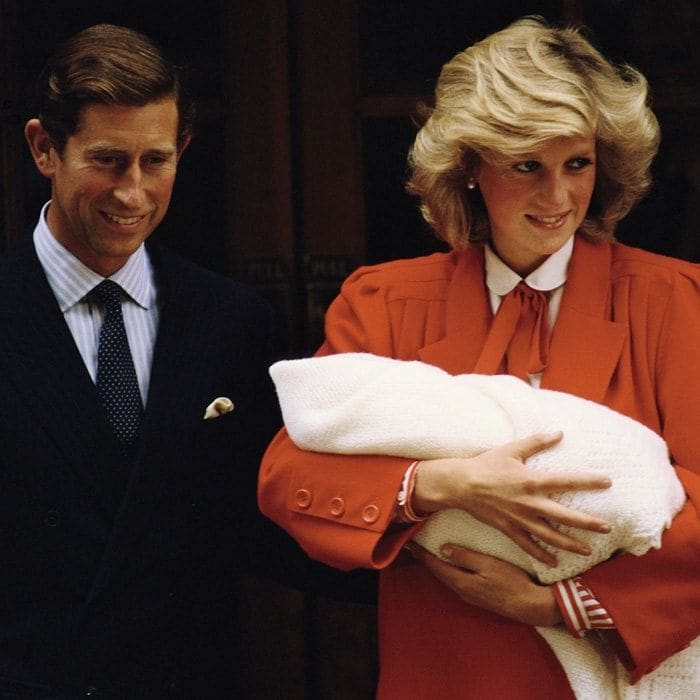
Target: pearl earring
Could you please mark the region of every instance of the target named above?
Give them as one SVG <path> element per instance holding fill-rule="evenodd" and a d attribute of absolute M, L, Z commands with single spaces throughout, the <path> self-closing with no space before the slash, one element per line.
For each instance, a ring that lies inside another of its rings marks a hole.
<path fill-rule="evenodd" d="M 476 179 L 472 177 L 470 177 L 467 182 L 467 189 L 472 190 L 476 188 L 477 184 Z"/>

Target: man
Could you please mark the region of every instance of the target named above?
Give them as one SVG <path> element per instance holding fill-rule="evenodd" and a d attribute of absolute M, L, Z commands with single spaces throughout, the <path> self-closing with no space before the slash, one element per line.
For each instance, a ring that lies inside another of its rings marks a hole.
<path fill-rule="evenodd" d="M 43 209 L 35 229 L 0 261 L 0 559 L 2 565 L 0 607 L 0 697 L 73 698 L 85 695 L 126 698 L 233 697 L 236 691 L 236 569 L 244 561 L 255 518 L 255 477 L 260 455 L 278 420 L 267 372 L 271 342 L 271 318 L 267 305 L 246 289 L 145 242 L 167 212 L 178 163 L 190 140 L 191 110 L 177 72 L 148 38 L 126 28 L 98 24 L 75 35 L 54 55 L 43 72 L 38 116 L 26 123 L 25 134 L 38 170 L 51 181 L 51 200 Z"/>

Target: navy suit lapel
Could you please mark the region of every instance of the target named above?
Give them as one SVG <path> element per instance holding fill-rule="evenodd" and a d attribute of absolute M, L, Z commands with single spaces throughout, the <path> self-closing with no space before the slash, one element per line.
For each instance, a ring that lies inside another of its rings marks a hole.
<path fill-rule="evenodd" d="M 159 287 L 162 293 L 161 314 L 151 373 L 150 386 L 144 418 L 137 470 L 143 472 L 142 466 L 151 464 L 155 455 L 162 457 L 164 453 L 177 454 L 181 448 L 181 441 L 189 438 L 192 423 L 202 419 L 204 408 L 199 406 L 195 397 L 201 395 L 201 388 L 207 374 L 205 355 L 209 330 L 214 322 L 214 314 L 202 313 L 202 309 L 214 307 L 211 291 L 189 281 L 185 269 L 163 251 L 155 251 L 152 255 L 157 272 Z M 150 480 L 147 474 L 141 474 L 140 483 Z M 163 433 L 168 434 L 168 444 L 163 444 Z"/>
<path fill-rule="evenodd" d="M 213 293 L 202 285 L 192 281 L 185 266 L 164 251 L 151 250 L 161 297 L 161 313 L 151 372 L 150 385 L 134 469 L 104 558 L 101 572 L 93 588 L 93 595 L 97 594 L 113 572 L 118 569 L 152 525 L 163 499 L 168 497 L 167 485 L 179 477 L 173 470 L 191 466 L 179 458 L 192 438 L 192 426 L 203 419 L 204 408 L 201 404 L 202 387 L 208 376 L 206 352 L 209 330 L 215 322 L 216 313 L 203 314 L 202 309 L 214 307 Z"/>
<path fill-rule="evenodd" d="M 153 527 L 153 520 L 169 495 L 166 485 L 178 477 L 172 470 L 192 467 L 180 455 L 189 447 L 194 425 L 203 420 L 202 388 L 210 376 L 210 332 L 218 318 L 214 294 L 199 278 L 194 280 L 190 267 L 165 253 L 151 252 L 162 296 L 160 321 L 152 367 L 149 394 L 136 456 L 130 476 L 124 472 L 115 443 L 94 386 L 50 288 L 28 237 L 0 261 L 0 369 L 12 382 L 36 422 L 36 434 L 62 456 L 71 490 L 78 489 L 74 501 L 95 509 L 83 515 L 92 522 L 92 532 L 105 542 L 102 558 L 87 600 L 96 598 Z M 117 483 L 108 475 L 117 474 L 122 479 Z M 212 307 L 212 314 L 201 312 Z"/>
<path fill-rule="evenodd" d="M 7 365 L 3 368 L 36 421 L 36 432 L 47 435 L 63 458 L 66 468 L 89 488 L 97 502 L 108 512 L 114 513 L 118 506 L 118 497 L 109 479 L 105 482 L 105 474 L 118 472 L 116 451 L 110 455 L 113 438 L 105 418 L 93 383 L 78 351 L 34 251 L 31 237 L 26 237 L 4 261 L 0 274 L 0 363 Z"/>

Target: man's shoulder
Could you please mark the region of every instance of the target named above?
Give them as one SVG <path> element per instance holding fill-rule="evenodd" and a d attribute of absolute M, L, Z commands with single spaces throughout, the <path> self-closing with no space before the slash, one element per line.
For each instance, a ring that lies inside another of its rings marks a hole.
<path fill-rule="evenodd" d="M 18 238 L 9 242 L 6 246 L 0 253 L 0 267 L 3 271 L 16 266 L 21 263 L 23 264 L 36 257 L 33 241 L 32 232 L 28 232 Z"/>
<path fill-rule="evenodd" d="M 31 233 L 27 233 L 16 240 L 10 242 L 0 254 L 0 299 L 7 301 L 10 296 L 24 293 L 28 287 L 33 287 L 45 277 L 37 256 L 34 246 Z"/>
<path fill-rule="evenodd" d="M 200 295 L 210 303 L 213 301 L 217 306 L 234 304 L 243 306 L 264 307 L 268 304 L 255 289 L 229 275 L 206 268 L 186 258 L 164 245 L 154 243 L 147 246 L 156 276 L 165 282 L 166 286 L 178 288 L 196 300 Z"/>

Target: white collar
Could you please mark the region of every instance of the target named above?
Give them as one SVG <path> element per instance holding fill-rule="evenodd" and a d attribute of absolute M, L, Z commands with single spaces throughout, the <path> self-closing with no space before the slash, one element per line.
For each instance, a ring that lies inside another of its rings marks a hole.
<path fill-rule="evenodd" d="M 42 209 L 34 234 L 34 241 L 37 255 L 63 313 L 80 301 L 105 278 L 88 267 L 60 243 L 56 239 L 49 229 L 45 216 L 50 200 Z M 124 266 L 109 277 L 119 284 L 134 302 L 147 309 L 155 302 L 155 292 L 152 267 L 143 243 L 128 259 Z"/>
<path fill-rule="evenodd" d="M 567 242 L 557 251 L 551 255 L 537 268 L 527 276 L 524 280 L 531 288 L 543 291 L 551 291 L 561 286 L 566 282 L 569 262 L 573 252 L 574 236 L 571 236 Z M 506 295 L 523 279 L 500 259 L 487 243 L 485 249 L 485 264 L 486 284 L 491 292 L 500 296 Z"/>

